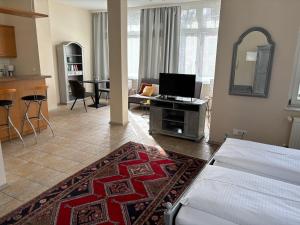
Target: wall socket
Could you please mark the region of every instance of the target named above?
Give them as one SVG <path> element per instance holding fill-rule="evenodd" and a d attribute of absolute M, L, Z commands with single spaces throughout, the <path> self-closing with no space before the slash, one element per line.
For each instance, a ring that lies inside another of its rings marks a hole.
<path fill-rule="evenodd" d="M 247 135 L 247 131 L 245 130 L 238 129 L 234 128 L 233 131 L 233 135 L 238 136 L 242 136 L 242 137 L 246 135 Z"/>

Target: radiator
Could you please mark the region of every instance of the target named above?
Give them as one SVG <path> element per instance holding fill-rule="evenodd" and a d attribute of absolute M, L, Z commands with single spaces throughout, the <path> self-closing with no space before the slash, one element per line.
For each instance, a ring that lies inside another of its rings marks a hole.
<path fill-rule="evenodd" d="M 293 121 L 291 132 L 289 143 L 289 148 L 291 148 L 300 149 L 300 118 L 294 118 Z"/>

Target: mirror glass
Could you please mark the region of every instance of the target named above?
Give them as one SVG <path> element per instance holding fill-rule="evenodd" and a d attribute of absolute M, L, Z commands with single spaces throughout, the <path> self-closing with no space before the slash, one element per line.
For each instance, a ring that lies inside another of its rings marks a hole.
<path fill-rule="evenodd" d="M 264 33 L 259 28 L 255 29 L 253 28 L 244 33 L 234 47 L 233 63 L 232 68 L 232 75 L 230 87 L 230 94 L 237 95 L 242 95 L 262 97 L 267 97 L 268 91 L 268 87 L 270 78 L 273 53 L 274 45 L 271 40 L 268 33 Z"/>

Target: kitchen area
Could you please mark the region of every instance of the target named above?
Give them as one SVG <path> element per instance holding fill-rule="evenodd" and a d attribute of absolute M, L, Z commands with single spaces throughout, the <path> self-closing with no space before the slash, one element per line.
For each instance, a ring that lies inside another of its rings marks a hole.
<path fill-rule="evenodd" d="M 10 141 L 15 139 L 14 144 L 24 146 L 23 137 L 30 134 L 34 134 L 35 143 L 37 143 L 37 137 L 39 132 L 48 126 L 54 135 L 48 119 L 48 100 L 49 84 L 46 79 L 51 79 L 51 75 L 41 73 L 46 72 L 42 69 L 43 57 L 41 54 L 42 48 L 38 40 L 39 28 L 44 24 L 38 24 L 39 19 L 47 18 L 48 14 L 36 13 L 30 9 L 29 1 L 10 1 L 0 0 L 0 11 L 0 138 L 1 142 Z M 2 151 L 0 151 L 0 189 L 6 182 L 5 173 L 3 163 Z"/>

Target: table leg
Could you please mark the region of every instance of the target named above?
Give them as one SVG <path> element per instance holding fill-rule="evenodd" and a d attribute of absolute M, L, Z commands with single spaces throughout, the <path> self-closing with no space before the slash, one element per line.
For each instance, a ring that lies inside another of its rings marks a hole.
<path fill-rule="evenodd" d="M 100 101 L 99 88 L 98 83 L 94 83 L 94 91 L 95 99 L 95 103 L 91 105 L 88 106 L 90 107 L 97 108 L 97 109 L 101 107 L 100 105 Z"/>
<path fill-rule="evenodd" d="M 100 98 L 99 93 L 99 84 L 97 83 L 94 84 L 95 96 L 95 104 L 96 108 L 99 108 L 100 106 L 100 101 L 99 103 Z"/>
<path fill-rule="evenodd" d="M 100 103 L 100 99 L 99 88 L 99 84 L 100 83 L 96 82 L 94 84 L 94 91 L 95 99 L 95 103 L 91 105 L 88 106 L 90 107 L 97 108 L 97 109 L 103 106 L 107 106 L 103 104 L 101 106 Z"/>

